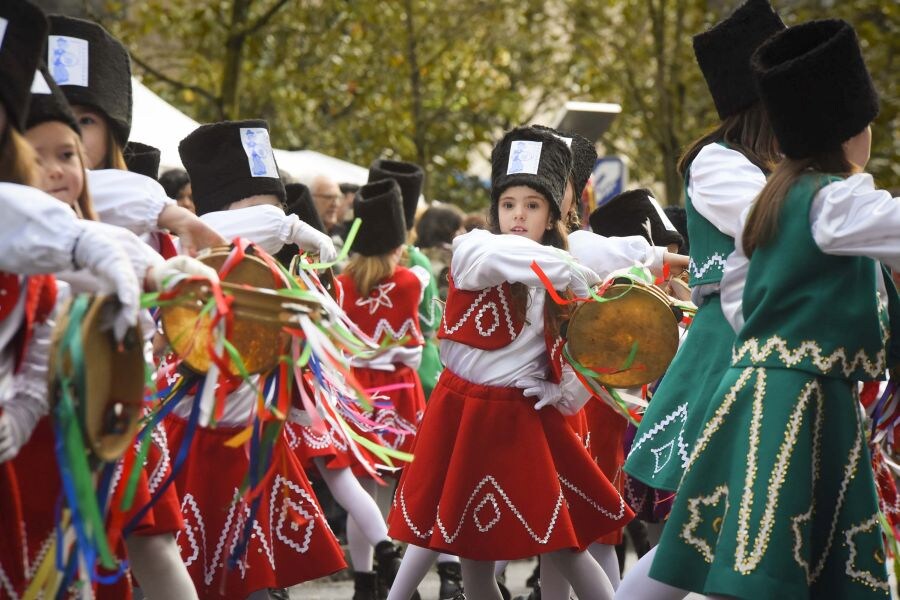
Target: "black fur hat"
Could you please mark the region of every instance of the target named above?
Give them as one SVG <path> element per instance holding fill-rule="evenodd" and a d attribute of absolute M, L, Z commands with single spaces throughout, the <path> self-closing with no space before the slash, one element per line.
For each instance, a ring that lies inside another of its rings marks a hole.
<path fill-rule="evenodd" d="M 303 221 L 321 232 L 325 233 L 325 228 L 320 216 L 317 211 L 308 187 L 304 184 L 300 183 L 291 183 L 285 185 L 286 197 L 286 207 L 285 212 L 289 214 L 295 214 Z"/>
<path fill-rule="evenodd" d="M 560 207 L 572 166 L 572 153 L 564 142 L 551 132 L 531 127 L 521 127 L 508 131 L 493 149 L 491 156 L 492 165 L 491 186 L 492 213 L 495 209 L 500 196 L 507 188 L 522 185 L 534 189 L 545 196 L 555 217 L 560 219 Z"/>
<path fill-rule="evenodd" d="M 47 62 L 50 73 L 62 89 L 71 105 L 84 105 L 99 110 L 106 116 L 115 139 L 124 148 L 130 134 L 132 113 L 132 93 L 130 57 L 124 45 L 98 24 L 91 21 L 59 15 L 50 15 L 50 35 L 48 39 Z"/>
<path fill-rule="evenodd" d="M 53 80 L 45 66 L 41 65 L 34 77 L 34 82 L 31 89 L 32 95 L 26 125 L 26 130 L 48 121 L 59 121 L 70 127 L 80 136 L 81 132 L 74 114 L 62 91 Z"/>
<path fill-rule="evenodd" d="M 123 154 L 128 170 L 151 178 L 157 181 L 159 174 L 160 150 L 149 145 L 134 141 L 129 141 L 123 150 Z"/>
<path fill-rule="evenodd" d="M 643 189 L 635 189 L 620 193 L 593 211 L 589 217 L 589 223 L 593 232 L 608 237 L 620 237 L 640 235 L 656 246 L 666 246 L 670 244 L 683 244 L 683 238 L 678 232 L 667 229 L 653 202 L 649 190 Z M 649 222 L 650 231 L 646 230 Z"/>
<path fill-rule="evenodd" d="M 402 194 L 403 208 L 407 230 L 411 229 L 415 220 L 416 211 L 424 180 L 424 172 L 420 166 L 409 162 L 384 159 L 376 159 L 369 168 L 368 183 L 390 178 L 398 182 Z"/>
<path fill-rule="evenodd" d="M 571 175 L 576 206 L 580 201 L 585 187 L 592 173 L 597 157 L 596 147 L 589 139 L 575 133 L 562 132 L 546 126 L 534 124 L 534 128 L 548 131 L 564 139 L 572 152 L 573 163 Z"/>
<path fill-rule="evenodd" d="M 0 36 L 0 100 L 5 108 L 11 126 L 21 131 L 25 129 L 33 81 L 45 47 L 48 22 L 43 12 L 36 5 L 24 0 L 3 0 L 0 4 L 0 18 L 4 23 L 4 28 Z"/>
<path fill-rule="evenodd" d="M 786 156 L 797 159 L 809 157 L 816 152 L 831 149 L 863 131 L 879 113 L 879 99 L 863 58 L 855 31 L 850 24 L 842 20 L 820 20 L 802 24 L 782 32 L 760 47 L 753 57 L 753 67 L 762 99 L 781 149 Z"/>
<path fill-rule="evenodd" d="M 407 230 L 405 220 L 401 189 L 394 179 L 384 179 L 363 185 L 358 191 L 353 206 L 355 216 L 363 220 L 353 245 L 352 250 L 366 256 L 376 256 L 385 254 L 404 244 L 406 240 Z"/>
<path fill-rule="evenodd" d="M 179 154 L 190 178 L 194 202 L 198 215 L 223 209 L 230 203 L 258 194 L 274 194 L 283 202 L 285 198 L 285 188 L 279 176 L 269 138 L 267 122 L 263 120 L 245 120 L 241 121 L 228 121 L 202 125 L 179 143 Z"/>
<path fill-rule="evenodd" d="M 766 40 L 779 31 L 784 30 L 785 26 L 767 0 L 747 0 L 731 15 L 707 31 L 693 37 L 694 52 L 721 119 L 737 114 L 754 104 L 759 98 L 751 72 L 750 61 L 753 52 Z"/>

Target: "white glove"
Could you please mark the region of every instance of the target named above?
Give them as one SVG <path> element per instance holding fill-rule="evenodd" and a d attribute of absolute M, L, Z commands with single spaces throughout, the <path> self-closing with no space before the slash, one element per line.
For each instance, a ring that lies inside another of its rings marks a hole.
<path fill-rule="evenodd" d="M 289 215 L 286 222 L 288 226 L 284 240 L 283 238 L 284 243 L 293 243 L 300 247 L 301 249 L 318 253 L 320 262 L 326 263 L 334 261 L 337 257 L 337 252 L 335 248 L 333 240 L 325 234 L 319 231 L 310 225 L 302 221 L 295 215 Z"/>
<path fill-rule="evenodd" d="M 147 280 L 153 285 L 154 289 L 160 290 L 167 289 L 185 277 L 199 276 L 214 283 L 219 281 L 217 272 L 212 268 L 195 259 L 188 256 L 180 255 L 169 259 L 159 264 L 151 266 L 147 271 Z"/>
<path fill-rule="evenodd" d="M 588 289 L 600 282 L 600 277 L 594 271 L 587 267 L 576 262 L 572 264 L 570 280 L 570 285 L 574 293 L 580 297 L 584 297 L 588 295 Z"/>
<path fill-rule="evenodd" d="M 116 339 L 121 341 L 128 329 L 136 324 L 140 300 L 140 287 L 127 254 L 103 231 L 102 224 L 83 220 L 78 223 L 82 228 L 82 232 L 77 241 L 73 253 L 73 260 L 76 267 L 88 269 L 113 288 L 120 302 L 120 309 L 114 320 L 113 329 Z"/>
<path fill-rule="evenodd" d="M 565 393 L 563 386 L 534 377 L 526 377 L 515 381 L 515 387 L 522 389 L 525 396 L 540 399 L 534 406 L 535 410 L 539 410 L 547 406 L 552 406 L 565 416 L 575 415 L 583 406 L 584 402 L 573 402 Z"/>

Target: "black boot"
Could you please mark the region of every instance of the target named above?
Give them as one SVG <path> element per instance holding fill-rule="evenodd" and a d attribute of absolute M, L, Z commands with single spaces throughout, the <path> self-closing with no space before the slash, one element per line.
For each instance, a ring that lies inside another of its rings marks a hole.
<path fill-rule="evenodd" d="M 374 551 L 375 569 L 378 579 L 378 588 L 385 598 L 388 591 L 393 584 L 395 578 L 400 566 L 402 554 L 400 546 L 389 540 L 383 540 L 376 545 Z"/>
<path fill-rule="evenodd" d="M 375 572 L 354 572 L 354 594 L 352 600 L 380 600 L 378 593 L 377 576 Z"/>
<path fill-rule="evenodd" d="M 437 565 L 437 571 L 440 579 L 439 600 L 451 600 L 457 597 L 459 593 L 463 591 L 461 571 L 461 567 L 460 563 L 454 562 L 439 562 Z"/>

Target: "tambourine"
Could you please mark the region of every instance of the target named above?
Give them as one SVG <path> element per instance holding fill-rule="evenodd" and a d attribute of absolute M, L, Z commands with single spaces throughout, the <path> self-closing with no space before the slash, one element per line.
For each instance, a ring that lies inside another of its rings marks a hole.
<path fill-rule="evenodd" d="M 108 462 L 117 460 L 134 440 L 140 426 L 145 382 L 145 361 L 140 330 L 137 326 L 127 332 L 122 343 L 118 344 L 109 325 L 119 307 L 118 302 L 114 297 L 81 295 L 70 300 L 63 308 L 53 333 L 48 373 L 49 397 L 54 406 L 59 402 L 65 386 L 73 401 L 76 416 L 82 431 L 87 449 L 98 459 Z"/>
<path fill-rule="evenodd" d="M 577 362 L 598 374 L 594 380 L 607 387 L 624 388 L 641 386 L 655 381 L 666 371 L 678 348 L 680 311 L 663 291 L 657 287 L 622 278 L 617 279 L 599 294 L 606 302 L 585 302 L 577 307 L 570 318 L 566 334 L 568 354 Z"/>
<path fill-rule="evenodd" d="M 306 314 L 317 318 L 319 307 L 315 302 L 302 301 L 280 294 L 275 290 L 287 288 L 287 284 L 282 273 L 272 269 L 264 260 L 253 254 L 251 247 L 221 280 L 221 288 L 225 295 L 233 297 L 231 308 L 233 318 L 231 331 L 227 339 L 237 352 L 247 373 L 254 374 L 268 371 L 276 366 L 280 356 L 284 354 L 290 338 L 283 326 L 296 324 L 298 315 Z M 161 307 L 161 321 L 164 333 L 174 352 L 180 356 L 187 367 L 198 373 L 207 373 L 214 362 L 209 352 L 214 333 L 212 315 L 201 311 L 212 296 L 210 286 L 202 282 L 188 281 L 176 288 L 177 300 Z M 225 246 L 208 249 L 196 258 L 219 272 L 233 250 Z M 228 358 L 229 373 L 239 375 L 241 370 Z"/>

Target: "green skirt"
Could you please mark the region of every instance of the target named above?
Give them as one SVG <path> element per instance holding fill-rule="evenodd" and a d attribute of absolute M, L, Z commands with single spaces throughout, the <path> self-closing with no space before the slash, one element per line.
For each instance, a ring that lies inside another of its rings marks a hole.
<path fill-rule="evenodd" d="M 708 297 L 695 316 L 687 335 L 654 395 L 640 424 L 624 468 L 629 475 L 652 487 L 665 490 L 677 490 L 696 438 L 704 424 L 703 417 L 714 393 L 730 365 L 735 334 L 722 313 L 720 298 L 718 294 Z"/>
<path fill-rule="evenodd" d="M 854 386 L 851 382 L 795 370 L 730 367 L 704 417 L 705 426 L 697 440 L 650 571 L 651 578 L 698 593 L 725 595 L 748 600 L 866 599 L 890 597 L 874 480 Z"/>

